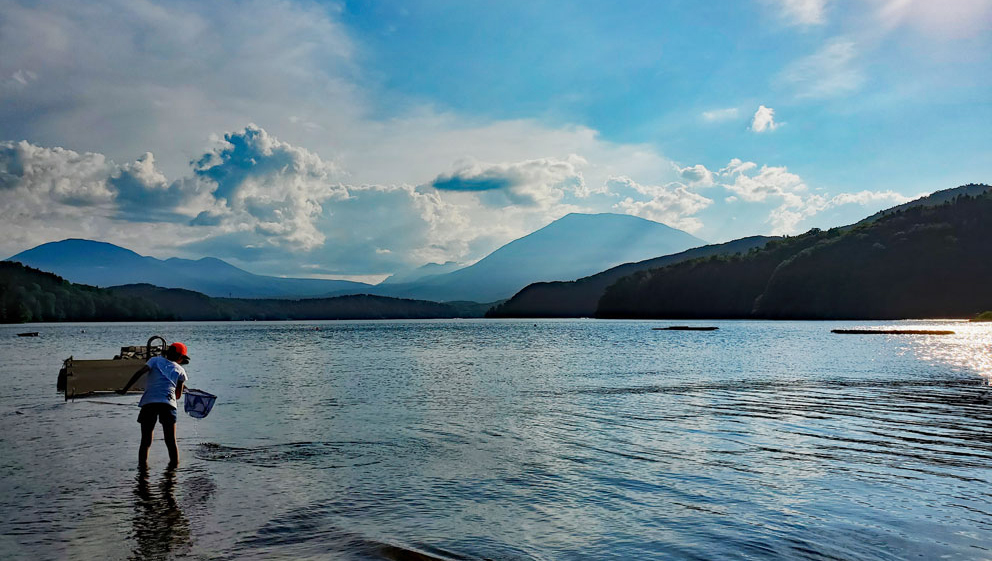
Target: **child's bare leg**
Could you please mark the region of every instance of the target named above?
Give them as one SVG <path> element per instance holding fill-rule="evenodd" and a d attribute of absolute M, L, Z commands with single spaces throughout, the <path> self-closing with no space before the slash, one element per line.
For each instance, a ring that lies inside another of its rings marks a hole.
<path fill-rule="evenodd" d="M 142 435 L 139 449 L 138 460 L 139 468 L 145 468 L 147 465 L 148 452 L 150 448 L 153 439 L 154 423 L 143 423 L 141 426 Z"/>
<path fill-rule="evenodd" d="M 169 467 L 177 467 L 179 463 L 179 456 L 176 438 L 176 423 L 163 424 L 164 439 L 168 450 L 170 460 Z"/>

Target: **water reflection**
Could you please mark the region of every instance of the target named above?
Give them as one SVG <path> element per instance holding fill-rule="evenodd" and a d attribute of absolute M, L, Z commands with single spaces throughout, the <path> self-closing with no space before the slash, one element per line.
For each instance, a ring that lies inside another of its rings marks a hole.
<path fill-rule="evenodd" d="M 136 544 L 131 558 L 144 560 L 169 558 L 175 554 L 188 551 L 191 544 L 190 524 L 175 498 L 176 476 L 176 469 L 166 469 L 154 490 L 152 487 L 149 472 L 147 469 L 138 471 L 134 493 L 135 497 L 133 527 L 133 534 Z"/>
<path fill-rule="evenodd" d="M 943 322 L 942 328 L 952 329 L 955 333 L 947 336 L 929 336 L 905 338 L 904 348 L 912 349 L 916 356 L 926 361 L 946 365 L 959 370 L 973 372 L 983 377 L 985 385 L 992 385 L 992 323 L 957 322 Z"/>

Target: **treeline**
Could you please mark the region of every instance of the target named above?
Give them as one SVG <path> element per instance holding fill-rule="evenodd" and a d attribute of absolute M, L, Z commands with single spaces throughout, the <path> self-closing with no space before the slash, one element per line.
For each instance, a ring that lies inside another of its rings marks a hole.
<path fill-rule="evenodd" d="M 256 299 L 214 298 L 186 289 L 168 289 L 146 284 L 137 284 L 109 288 L 116 295 L 145 298 L 154 301 L 183 321 L 214 320 L 321 320 L 342 319 L 425 319 L 463 317 L 463 313 L 453 305 L 421 300 L 412 300 L 370 295 L 351 295 L 327 298 L 291 300 L 281 299 Z"/>
<path fill-rule="evenodd" d="M 168 289 L 145 284 L 103 288 L 71 283 L 56 275 L 28 267 L 16 262 L 0 262 L 0 323 L 79 321 L 175 321 L 387 319 L 425 319 L 481 316 L 484 311 L 473 302 L 463 305 L 365 295 L 302 300 L 213 298 L 197 292 L 181 289 Z"/>
<path fill-rule="evenodd" d="M 0 323 L 15 323 L 61 321 L 108 321 L 171 320 L 175 317 L 153 302 L 143 298 L 115 294 L 108 290 L 85 285 L 71 283 L 56 275 L 28 267 L 16 262 L 0 261 Z"/>
<path fill-rule="evenodd" d="M 490 318 L 589 317 L 595 315 L 598 303 L 606 288 L 621 278 L 634 273 L 716 255 L 728 255 L 747 252 L 755 248 L 762 247 L 769 241 L 777 238 L 762 236 L 754 236 L 719 244 L 708 245 L 687 250 L 679 253 L 637 262 L 622 264 L 597 274 L 571 281 L 540 282 L 529 285 L 521 290 L 509 300 L 490 309 L 485 315 Z"/>
<path fill-rule="evenodd" d="M 712 257 L 629 275 L 607 289 L 599 303 L 596 317 L 615 318 L 755 318 L 780 319 L 888 319 L 903 318 L 970 317 L 992 307 L 992 195 L 961 196 L 940 205 L 912 207 L 880 217 L 874 222 L 822 231 L 816 229 L 799 236 L 773 241 L 744 255 Z"/>

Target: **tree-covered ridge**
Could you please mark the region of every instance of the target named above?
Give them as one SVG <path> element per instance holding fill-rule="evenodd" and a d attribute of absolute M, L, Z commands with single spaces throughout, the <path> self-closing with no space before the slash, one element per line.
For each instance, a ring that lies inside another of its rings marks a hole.
<path fill-rule="evenodd" d="M 417 319 L 462 317 L 481 314 L 483 310 L 434 302 L 365 295 L 299 300 L 213 298 L 197 292 L 181 289 L 169 289 L 146 285 L 129 285 L 104 289 L 71 283 L 56 275 L 31 268 L 15 262 L 0 262 L 0 323 L 65 321 L 260 320 L 387 319 Z"/>
<path fill-rule="evenodd" d="M 145 284 L 109 288 L 116 294 L 147 298 L 156 301 L 184 321 L 211 320 L 321 320 L 344 319 L 422 319 L 462 317 L 462 313 L 453 305 L 421 300 L 411 300 L 363 294 L 324 298 L 291 300 L 285 299 L 255 299 L 215 298 L 184 289 L 168 289 Z"/>
<path fill-rule="evenodd" d="M 507 301 L 492 308 L 486 313 L 486 317 L 498 318 L 521 317 L 590 317 L 595 314 L 598 303 L 606 288 L 621 278 L 639 271 L 654 269 L 686 261 L 717 255 L 745 253 L 776 238 L 764 236 L 753 236 L 719 244 L 707 245 L 672 254 L 632 263 L 626 263 L 598 273 L 572 281 L 539 282 L 528 285 Z"/>
<path fill-rule="evenodd" d="M 947 317 L 970 317 L 992 307 L 992 258 L 992 195 L 986 194 L 975 197 L 961 196 L 935 206 L 912 206 L 851 228 L 837 228 L 827 231 L 813 230 L 802 235 L 774 241 L 743 256 L 720 256 L 686 262 L 625 277 L 607 289 L 599 303 L 597 317 L 868 319 Z"/>
<path fill-rule="evenodd" d="M 165 320 L 174 319 L 172 315 L 153 302 L 144 298 L 115 294 L 108 290 L 85 285 L 71 283 L 56 275 L 28 267 L 16 262 L 2 261 L 0 265 L 0 323 L 42 322 L 55 321 L 112 321 Z"/>

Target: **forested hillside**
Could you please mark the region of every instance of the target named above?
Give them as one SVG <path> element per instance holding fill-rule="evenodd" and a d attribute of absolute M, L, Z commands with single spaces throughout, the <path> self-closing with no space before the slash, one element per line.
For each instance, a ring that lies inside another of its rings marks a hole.
<path fill-rule="evenodd" d="M 174 319 L 172 315 L 153 302 L 144 298 L 115 294 L 107 290 L 84 285 L 71 283 L 56 275 L 31 268 L 15 262 L 0 261 L 0 323 L 44 322 L 49 321 L 105 321 L 160 320 Z"/>
<path fill-rule="evenodd" d="M 992 195 L 987 194 L 975 197 L 961 196 L 934 207 L 911 207 L 850 228 L 825 231 L 813 230 L 800 236 L 769 242 L 765 247 L 742 256 L 701 259 L 639 273 L 624 278 L 608 288 L 598 306 L 597 317 L 864 319 L 970 317 L 992 307 Z"/>
<path fill-rule="evenodd" d="M 67 321 L 256 320 L 391 319 L 448 318 L 481 315 L 482 311 L 472 307 L 367 295 L 302 300 L 213 298 L 197 292 L 181 289 L 169 289 L 146 285 L 129 285 L 104 289 L 71 283 L 53 274 L 37 270 L 15 262 L 0 262 L 0 323 Z"/>
<path fill-rule="evenodd" d="M 745 253 L 776 238 L 761 236 L 754 236 L 720 244 L 708 245 L 673 254 L 642 261 L 620 265 L 593 275 L 573 281 L 543 282 L 528 285 L 506 302 L 494 307 L 486 313 L 486 317 L 590 317 L 594 315 L 600 298 L 607 287 L 623 277 L 639 271 L 653 269 L 704 257 Z"/>
<path fill-rule="evenodd" d="M 144 284 L 109 288 L 114 294 L 148 298 L 157 302 L 182 320 L 304 320 L 357 319 L 419 319 L 460 317 L 460 311 L 451 305 L 421 300 L 411 300 L 369 295 L 351 295 L 329 298 L 292 300 L 280 299 L 246 299 L 214 298 L 192 291 L 181 289 L 167 289 Z"/>

